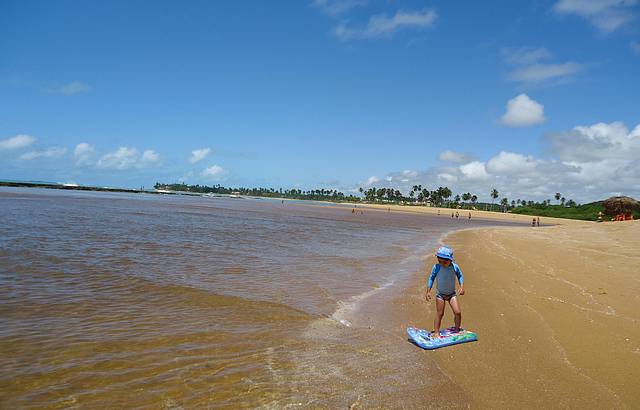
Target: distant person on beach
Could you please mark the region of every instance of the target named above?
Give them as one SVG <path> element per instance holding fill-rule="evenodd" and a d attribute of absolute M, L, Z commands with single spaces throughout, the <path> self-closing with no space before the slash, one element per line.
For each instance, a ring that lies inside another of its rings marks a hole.
<path fill-rule="evenodd" d="M 532 227 L 535 227 L 536 225 L 536 218 L 534 217 L 532 221 Z"/>
<path fill-rule="evenodd" d="M 459 217 L 459 213 L 457 210 L 455 214 L 456 219 L 460 218 Z"/>
<path fill-rule="evenodd" d="M 471 212 L 469 212 L 468 217 L 469 221 L 471 218 Z"/>
<path fill-rule="evenodd" d="M 540 217 L 537 217 L 536 226 L 539 227 L 540 225 Z"/>
<path fill-rule="evenodd" d="M 431 301 L 431 290 L 435 281 L 437 280 L 436 306 L 437 310 L 434 323 L 433 337 L 440 337 L 440 328 L 445 309 L 445 302 L 448 302 L 454 314 L 454 332 L 460 331 L 461 321 L 461 311 L 457 296 L 465 293 L 463 284 L 464 280 L 462 272 L 459 266 L 454 262 L 452 249 L 446 246 L 441 246 L 436 253 L 438 263 L 434 264 L 428 282 L 428 288 L 426 294 L 426 301 Z M 460 287 L 456 293 L 456 277 Z"/>

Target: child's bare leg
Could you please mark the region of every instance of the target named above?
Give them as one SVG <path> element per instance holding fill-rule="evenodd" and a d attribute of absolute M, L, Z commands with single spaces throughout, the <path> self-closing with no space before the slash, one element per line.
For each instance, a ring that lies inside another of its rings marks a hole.
<path fill-rule="evenodd" d="M 451 307 L 454 314 L 455 332 L 456 330 L 456 332 L 460 330 L 461 322 L 461 311 L 459 303 L 457 297 L 453 296 L 449 301 L 449 303 Z"/>
<path fill-rule="evenodd" d="M 437 310 L 434 322 L 434 337 L 439 337 L 440 333 L 440 328 L 442 319 L 444 315 L 445 307 L 445 301 L 437 297 L 436 298 L 436 306 Z"/>

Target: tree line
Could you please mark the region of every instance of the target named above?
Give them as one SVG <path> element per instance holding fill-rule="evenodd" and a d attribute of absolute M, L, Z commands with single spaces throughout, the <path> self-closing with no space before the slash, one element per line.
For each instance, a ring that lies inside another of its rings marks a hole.
<path fill-rule="evenodd" d="M 154 185 L 155 189 L 164 190 L 205 194 L 227 194 L 238 193 L 245 196 L 265 197 L 323 201 L 344 202 L 389 203 L 407 205 L 416 205 L 471 209 L 483 208 L 487 210 L 506 212 L 514 208 L 523 207 L 535 209 L 545 209 L 551 206 L 551 199 L 547 199 L 540 202 L 522 199 L 510 200 L 506 197 L 502 197 L 496 206 L 495 202 L 500 196 L 498 190 L 494 188 L 488 193 L 492 199 L 491 203 L 478 203 L 478 196 L 469 192 L 454 195 L 450 188 L 441 186 L 434 190 L 430 190 L 420 185 L 414 185 L 406 197 L 400 190 L 393 188 L 380 188 L 372 187 L 365 190 L 362 186 L 358 190 L 362 196 L 348 195 L 334 189 L 322 189 L 302 190 L 298 189 L 250 188 L 241 187 L 237 188 L 225 187 L 218 184 L 213 186 L 199 185 L 188 185 L 184 183 L 163 184 L 158 182 Z M 571 199 L 567 200 L 561 193 L 555 193 L 555 198 L 559 206 L 568 208 L 579 206 L 576 202 Z"/>
<path fill-rule="evenodd" d="M 277 190 L 273 188 L 265 188 L 261 187 L 253 188 L 238 187 L 240 188 L 225 187 L 218 184 L 213 186 L 199 185 L 189 185 L 182 183 L 165 184 L 157 182 L 154 186 L 155 189 L 173 191 L 206 194 L 219 194 L 228 195 L 234 193 L 238 193 L 245 196 L 266 197 L 308 200 L 318 200 L 342 202 L 360 202 L 360 198 L 351 194 L 347 196 L 343 193 L 337 190 L 329 189 L 317 189 L 311 190 L 289 189 L 284 190 L 281 188 Z"/>

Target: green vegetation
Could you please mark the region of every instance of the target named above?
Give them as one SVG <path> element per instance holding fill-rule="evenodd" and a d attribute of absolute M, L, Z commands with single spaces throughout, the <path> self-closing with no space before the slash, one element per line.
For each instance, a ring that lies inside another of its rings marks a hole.
<path fill-rule="evenodd" d="M 363 195 L 365 201 L 375 203 L 377 202 L 403 204 L 410 204 L 444 206 L 450 206 L 456 202 L 460 201 L 459 195 L 455 202 L 447 200 L 452 196 L 452 191 L 447 187 L 440 187 L 434 191 L 430 191 L 422 188 L 422 185 L 414 185 L 411 190 L 408 197 L 403 196 L 399 190 L 388 188 L 378 188 L 373 187 L 367 190 L 360 188 L 359 190 Z"/>
<path fill-rule="evenodd" d="M 509 201 L 507 197 L 502 197 L 498 203 L 494 202 L 501 196 L 494 187 L 488 194 L 492 199 L 492 203 L 477 203 L 478 196 L 469 192 L 455 195 L 448 187 L 439 187 L 432 191 L 415 184 L 407 196 L 403 195 L 398 189 L 372 187 L 368 189 L 358 188 L 361 196 L 347 195 L 336 190 L 315 189 L 306 191 L 295 189 L 288 190 L 268 188 L 229 188 L 218 185 L 212 186 L 177 184 L 166 184 L 156 183 L 154 188 L 175 192 L 207 194 L 231 194 L 236 192 L 242 195 L 250 196 L 339 202 L 394 204 L 416 206 L 434 206 L 458 209 L 470 209 L 517 213 L 518 214 L 597 221 L 599 211 L 603 211 L 602 201 L 581 205 L 570 199 L 568 200 L 559 192 L 553 195 L 558 204 L 552 205 L 550 199 L 539 202 L 518 199 Z M 640 219 L 640 215 L 636 210 L 634 217 Z"/>
<path fill-rule="evenodd" d="M 541 206 L 520 206 L 510 211 L 510 212 L 520 214 L 542 216 L 560 218 L 586 220 L 596 221 L 598 217 L 598 213 L 603 211 L 604 209 L 602 205 L 603 201 L 598 201 L 596 202 L 580 205 L 569 206 L 561 205 L 549 205 L 545 207 Z M 640 212 L 633 211 L 634 219 L 640 218 Z M 603 216 L 607 220 L 611 217 Z"/>
<path fill-rule="evenodd" d="M 347 196 L 343 193 L 336 190 L 329 190 L 321 189 L 304 191 L 297 189 L 283 190 L 281 187 L 278 191 L 272 188 L 230 188 L 219 185 L 212 186 L 196 185 L 187 185 L 183 183 L 166 184 L 156 183 L 154 188 L 160 190 L 206 194 L 222 194 L 227 195 L 235 193 L 246 196 L 294 199 L 339 202 L 360 202 L 360 198 L 352 195 Z"/>
<path fill-rule="evenodd" d="M 519 214 L 572 219 L 587 220 L 596 221 L 599 212 L 603 211 L 602 201 L 587 204 L 571 206 L 556 205 L 536 204 L 531 206 L 527 205 L 517 207 L 511 210 L 510 212 Z"/>

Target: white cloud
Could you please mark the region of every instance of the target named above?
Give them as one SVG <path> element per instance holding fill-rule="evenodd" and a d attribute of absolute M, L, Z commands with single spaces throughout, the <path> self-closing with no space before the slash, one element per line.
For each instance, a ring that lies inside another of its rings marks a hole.
<path fill-rule="evenodd" d="M 566 62 L 568 63 L 554 64 L 534 64 L 513 70 L 507 77 L 509 80 L 527 83 L 539 83 L 552 80 L 562 81 L 570 78 L 575 74 L 582 70 L 584 66 L 580 64 L 572 62 Z"/>
<path fill-rule="evenodd" d="M 60 147 L 52 147 L 48 149 L 43 151 L 32 151 L 22 154 L 19 158 L 22 160 L 32 160 L 40 158 L 58 158 L 62 156 L 66 153 L 67 149 Z"/>
<path fill-rule="evenodd" d="M 496 175 L 502 175 L 500 174 L 508 175 L 528 173 L 536 170 L 538 163 L 533 157 L 510 152 L 501 151 L 500 153 L 489 160 L 486 165 L 486 170 L 490 173 Z"/>
<path fill-rule="evenodd" d="M 547 139 L 552 149 L 562 160 L 580 163 L 608 160 L 625 161 L 640 160 L 640 125 L 630 132 L 622 122 L 614 122 L 609 124 L 599 123 L 588 126 L 578 126 L 566 132 L 549 135 Z"/>
<path fill-rule="evenodd" d="M 560 15 L 567 15 L 574 14 L 586 19 L 597 28 L 604 33 L 610 33 L 627 24 L 636 18 L 636 15 L 631 8 L 637 4 L 637 0 L 559 0 L 553 7 L 553 11 Z"/>
<path fill-rule="evenodd" d="M 92 91 L 92 87 L 85 83 L 75 81 L 52 89 L 51 92 L 59 93 L 64 95 L 69 96 L 80 93 Z"/>
<path fill-rule="evenodd" d="M 511 127 L 525 127 L 541 123 L 545 121 L 544 110 L 544 106 L 541 104 L 533 100 L 525 94 L 521 94 L 508 101 L 506 113 L 501 117 L 500 122 L 504 125 Z"/>
<path fill-rule="evenodd" d="M 594 187 L 604 180 L 612 180 L 617 179 L 618 167 L 612 160 L 603 160 L 601 161 L 579 163 L 581 162 L 567 162 L 567 164 L 575 167 L 575 171 L 570 175 L 570 179 L 574 182 L 576 182 L 587 185 L 588 184 Z"/>
<path fill-rule="evenodd" d="M 347 12 L 354 8 L 366 5 L 369 2 L 366 0 L 313 0 L 311 5 L 320 9 L 325 13 L 332 16 L 336 16 Z"/>
<path fill-rule="evenodd" d="M 86 165 L 90 164 L 92 158 L 95 153 L 95 148 L 89 144 L 85 142 L 76 145 L 74 152 L 74 156 L 76 159 L 76 165 Z"/>
<path fill-rule="evenodd" d="M 380 179 L 375 176 L 370 176 L 372 177 L 369 177 L 365 184 L 366 186 L 370 186 L 376 183 L 380 182 Z"/>
<path fill-rule="evenodd" d="M 548 82 L 555 82 L 560 83 L 568 81 L 576 74 L 585 68 L 585 65 L 573 62 L 557 63 L 543 63 L 542 60 L 550 59 L 552 55 L 546 48 L 539 48 L 526 46 L 518 48 L 503 48 L 500 52 L 505 63 L 514 66 L 507 76 L 507 80 L 521 82 L 527 84 L 538 84 Z"/>
<path fill-rule="evenodd" d="M 470 161 L 470 157 L 468 155 L 461 153 L 449 150 L 445 150 L 439 154 L 439 160 L 444 161 L 458 163 L 463 163 L 468 162 Z"/>
<path fill-rule="evenodd" d="M 337 26 L 334 30 L 334 34 L 342 41 L 374 39 L 388 37 L 392 36 L 395 32 L 401 29 L 421 29 L 431 27 L 437 18 L 437 14 L 434 10 L 425 9 L 421 11 L 397 11 L 394 16 L 380 15 L 372 16 L 364 28 L 352 28 L 343 23 Z"/>
<path fill-rule="evenodd" d="M 98 167 L 102 168 L 121 169 L 119 170 L 126 169 L 133 167 L 137 162 L 138 157 L 138 153 L 135 148 L 121 147 L 116 151 L 105 155 L 97 162 Z"/>
<path fill-rule="evenodd" d="M 201 172 L 201 176 L 211 179 L 218 179 L 220 178 L 224 175 L 225 171 L 223 168 L 218 165 L 214 165 L 205 169 Z"/>
<path fill-rule="evenodd" d="M 211 148 L 200 148 L 202 149 L 197 149 L 193 151 L 192 152 L 191 158 L 189 160 L 192 164 L 197 162 L 203 159 L 211 152 Z"/>
<path fill-rule="evenodd" d="M 569 130 L 545 136 L 544 140 L 548 145 L 549 157 L 536 157 L 522 153 L 502 151 L 489 158 L 486 162 L 472 161 L 456 167 L 446 166 L 434 167 L 407 175 L 402 171 L 391 173 L 392 181 L 385 178 L 383 186 L 396 188 L 407 194 L 413 185 L 420 184 L 427 189 L 434 190 L 440 185 L 448 186 L 456 193 L 470 192 L 477 195 L 481 201 L 491 201 L 489 194 L 494 187 L 500 192 L 500 198 L 537 200 L 553 199 L 555 192 L 559 192 L 566 198 L 581 202 L 600 200 L 616 194 L 624 194 L 640 199 L 640 124 L 630 130 L 622 122 L 613 122 L 579 126 Z"/>
<path fill-rule="evenodd" d="M 141 163 L 146 164 L 153 164 L 159 162 L 160 158 L 158 154 L 153 150 L 145 150 L 142 155 L 140 161 Z"/>
<path fill-rule="evenodd" d="M 0 140 L 0 150 L 6 150 L 19 149 L 27 147 L 34 143 L 37 140 L 33 137 L 28 135 L 16 135 L 16 136 L 4 140 Z"/>
<path fill-rule="evenodd" d="M 501 51 L 503 58 L 507 63 L 514 65 L 529 65 L 537 63 L 541 60 L 543 60 L 551 58 L 551 53 L 546 48 L 526 47 L 514 48 L 503 48 Z"/>
<path fill-rule="evenodd" d="M 438 178 L 444 181 L 449 183 L 451 182 L 455 182 L 459 179 L 458 178 L 456 175 L 454 175 L 447 173 L 441 173 L 437 175 Z"/>
<path fill-rule="evenodd" d="M 472 162 L 462 165 L 459 168 L 462 174 L 464 179 L 469 180 L 486 180 L 491 176 L 486 172 L 485 163 L 478 161 L 472 161 Z"/>
<path fill-rule="evenodd" d="M 120 147 L 115 152 L 109 153 L 100 158 L 96 165 L 100 168 L 123 170 L 133 168 L 143 168 L 155 165 L 159 162 L 159 155 L 153 150 L 145 150 L 140 156 L 136 148 L 124 147 Z"/>

